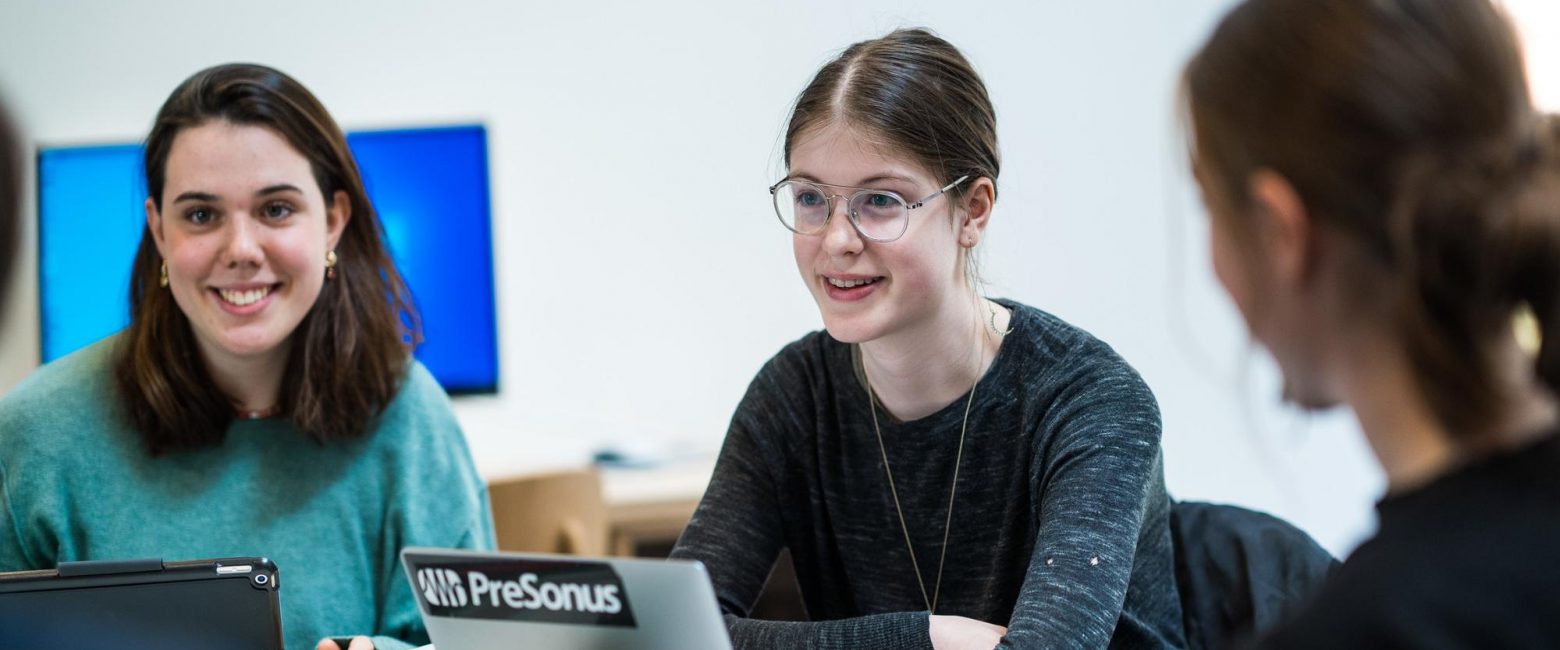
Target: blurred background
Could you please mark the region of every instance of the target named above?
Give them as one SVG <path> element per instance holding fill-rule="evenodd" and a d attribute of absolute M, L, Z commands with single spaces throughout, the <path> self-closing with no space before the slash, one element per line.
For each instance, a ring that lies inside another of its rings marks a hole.
<path fill-rule="evenodd" d="M 616 461 L 606 488 L 608 501 L 686 502 L 697 497 L 732 411 L 753 375 L 781 346 L 822 325 L 790 253 L 790 236 L 775 220 L 765 188 L 782 175 L 779 149 L 789 105 L 818 67 L 849 44 L 903 26 L 928 26 L 961 48 L 984 77 L 997 109 L 1003 164 L 998 205 L 982 254 L 989 292 L 1048 310 L 1110 342 L 1148 380 L 1163 410 L 1166 478 L 1175 497 L 1235 503 L 1275 513 L 1303 527 L 1334 553 L 1345 554 L 1369 532 L 1383 482 L 1348 413 L 1300 414 L 1279 404 L 1275 367 L 1250 345 L 1237 315 L 1219 290 L 1207 261 L 1205 220 L 1189 175 L 1176 102 L 1179 69 L 1231 3 L 1227 0 L 787 2 L 401 2 L 9 0 L 0 6 L 0 88 L 31 147 L 138 142 L 173 86 L 201 67 L 246 60 L 283 69 L 310 88 L 348 131 L 478 124 L 486 128 L 499 372 L 493 392 L 456 396 L 455 407 L 483 475 L 495 480 L 586 466 L 596 457 Z M 19 381 L 40 363 L 36 198 L 23 202 L 24 239 L 0 345 L 0 391 Z M 1507 0 L 1526 35 L 1535 91 L 1548 110 L 1560 110 L 1560 10 L 1552 0 Z"/>

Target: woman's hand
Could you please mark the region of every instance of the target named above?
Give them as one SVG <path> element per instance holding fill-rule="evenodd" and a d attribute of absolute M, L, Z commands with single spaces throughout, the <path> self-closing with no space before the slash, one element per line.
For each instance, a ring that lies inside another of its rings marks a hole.
<path fill-rule="evenodd" d="M 334 640 L 330 638 L 326 638 L 319 641 L 315 650 L 375 650 L 371 640 L 365 636 L 357 636 L 352 638 L 350 643 L 345 649 Z"/>
<path fill-rule="evenodd" d="M 996 646 L 1008 630 L 1004 627 L 960 616 L 930 615 L 929 620 L 929 633 L 933 648 L 937 650 L 990 650 Z"/>

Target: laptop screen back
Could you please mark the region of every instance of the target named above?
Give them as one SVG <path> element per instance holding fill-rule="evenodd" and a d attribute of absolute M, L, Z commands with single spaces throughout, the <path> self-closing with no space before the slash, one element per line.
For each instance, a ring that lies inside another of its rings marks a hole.
<path fill-rule="evenodd" d="M 514 648 L 610 648 L 616 650 L 731 650 L 729 638 L 705 569 L 696 562 L 594 558 L 522 553 L 481 553 L 443 549 L 408 548 L 401 555 L 426 626 L 435 646 L 473 650 L 510 650 Z"/>

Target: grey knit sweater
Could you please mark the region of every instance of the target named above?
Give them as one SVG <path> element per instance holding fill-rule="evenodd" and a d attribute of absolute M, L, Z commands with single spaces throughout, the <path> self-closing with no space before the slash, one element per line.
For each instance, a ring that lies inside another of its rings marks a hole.
<path fill-rule="evenodd" d="M 1183 644 L 1161 460 L 1159 415 L 1155 399 L 1135 371 L 1107 345 L 1044 311 L 1000 300 L 1013 311 L 1012 330 L 977 389 L 969 424 L 936 613 L 965 616 L 1009 627 L 1001 648 L 1175 647 Z M 818 331 L 784 348 L 758 373 L 734 415 L 708 491 L 671 555 L 706 563 L 737 648 L 929 648 L 928 615 L 888 485 L 864 387 L 855 371 L 851 348 Z M 901 504 L 928 593 L 934 590 L 965 397 L 931 415 L 902 424 L 881 411 L 878 418 Z M 745 618 L 782 548 L 790 548 L 811 623 L 764 621 Z"/>

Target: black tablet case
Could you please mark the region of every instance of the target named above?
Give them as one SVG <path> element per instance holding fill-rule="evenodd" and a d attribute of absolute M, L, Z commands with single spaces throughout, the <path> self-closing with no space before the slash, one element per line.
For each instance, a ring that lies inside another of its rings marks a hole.
<path fill-rule="evenodd" d="M 210 648 L 282 650 L 277 568 L 269 559 L 252 557 L 169 562 L 141 560 L 62 563 L 57 570 L 0 573 L 0 650 L 115 648 L 121 650 L 184 648 Z"/>

